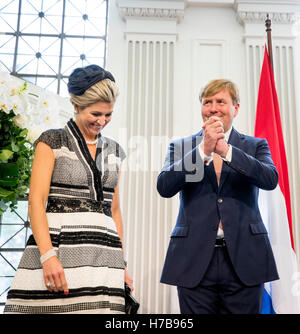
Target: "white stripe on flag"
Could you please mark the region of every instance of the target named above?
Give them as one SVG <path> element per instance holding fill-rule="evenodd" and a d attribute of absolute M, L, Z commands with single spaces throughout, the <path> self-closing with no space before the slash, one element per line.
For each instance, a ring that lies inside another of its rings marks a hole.
<path fill-rule="evenodd" d="M 298 272 L 296 255 L 292 248 L 285 200 L 280 188 L 279 185 L 272 191 L 259 190 L 259 198 L 258 202 L 263 221 L 268 231 L 280 279 L 264 285 L 267 291 L 271 297 L 274 310 L 277 314 L 300 314 L 300 285 L 299 281 L 300 273 Z"/>

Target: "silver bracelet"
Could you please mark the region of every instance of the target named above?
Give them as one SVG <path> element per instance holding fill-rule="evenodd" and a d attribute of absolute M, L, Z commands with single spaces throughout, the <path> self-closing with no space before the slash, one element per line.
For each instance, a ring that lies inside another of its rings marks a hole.
<path fill-rule="evenodd" d="M 50 258 L 57 255 L 56 254 L 56 253 L 54 249 L 52 248 L 40 257 L 41 264 L 42 264 Z"/>

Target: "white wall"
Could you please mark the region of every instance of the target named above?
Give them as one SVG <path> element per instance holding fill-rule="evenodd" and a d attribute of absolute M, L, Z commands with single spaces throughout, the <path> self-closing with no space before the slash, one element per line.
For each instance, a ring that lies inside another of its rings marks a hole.
<path fill-rule="evenodd" d="M 229 78 L 238 84 L 241 92 L 241 116 L 237 118 L 236 126 L 243 131 L 247 131 L 246 119 L 247 108 L 245 70 L 246 70 L 244 60 L 243 28 L 236 20 L 236 14 L 233 8 L 225 8 L 187 7 L 184 13 L 184 20 L 178 26 L 178 40 L 176 44 L 175 79 L 175 93 L 174 124 L 174 132 L 180 134 L 189 135 L 193 132 L 198 132 L 202 123 L 199 100 L 198 98 L 201 88 L 210 80 L 216 78 Z M 184 113 L 184 132 L 177 119 L 181 119 Z"/>
<path fill-rule="evenodd" d="M 166 143 L 154 147 L 150 145 L 151 134 L 169 137 L 187 136 L 198 131 L 201 126 L 200 107 L 198 96 L 201 87 L 211 79 L 218 77 L 226 77 L 237 83 L 240 89 L 241 101 L 240 113 L 235 121 L 235 127 L 242 132 L 253 135 L 257 92 L 264 45 L 267 41 L 264 22 L 268 10 L 272 19 L 273 45 L 275 52 L 275 74 L 283 121 L 283 129 L 286 142 L 290 176 L 295 244 L 298 255 L 300 250 L 300 213 L 297 207 L 300 197 L 298 186 L 300 182 L 300 161 L 299 142 L 295 142 L 300 135 L 300 97 L 298 93 L 300 86 L 300 65 L 298 60 L 300 55 L 300 24 L 296 25 L 300 9 L 300 0 L 292 0 L 288 2 L 277 0 L 223 0 L 213 1 L 195 0 L 153 1 L 133 0 L 109 0 L 109 27 L 107 61 L 107 69 L 113 73 L 120 87 L 121 95 L 118 101 L 111 125 L 104 132 L 117 139 L 125 148 L 130 159 L 139 149 L 128 144 L 133 136 L 142 135 L 149 152 L 143 158 L 153 160 L 162 165 Z M 131 172 L 126 164 L 121 187 L 121 199 L 124 216 L 126 248 L 129 270 L 134 279 L 136 296 L 141 302 L 141 313 L 179 313 L 176 293 L 176 289 L 159 283 L 161 271 L 171 229 L 174 225 L 178 209 L 178 198 L 166 200 L 159 197 L 156 191 L 156 179 L 158 171 L 151 170 Z M 285 58 L 287 49 L 292 56 Z"/>

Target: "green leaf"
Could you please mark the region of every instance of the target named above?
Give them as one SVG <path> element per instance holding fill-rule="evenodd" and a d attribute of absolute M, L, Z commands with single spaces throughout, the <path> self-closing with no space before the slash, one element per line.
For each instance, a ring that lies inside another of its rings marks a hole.
<path fill-rule="evenodd" d="M 16 145 L 14 141 L 11 141 L 11 145 L 13 152 L 18 152 L 20 149 L 18 145 Z"/>
<path fill-rule="evenodd" d="M 0 152 L 0 161 L 5 161 L 9 159 L 13 156 L 14 152 L 11 151 L 6 149 L 2 149 Z"/>
<path fill-rule="evenodd" d="M 18 180 L 17 178 L 0 178 L 0 185 L 5 187 L 9 187 L 14 186 L 17 184 Z"/>
<path fill-rule="evenodd" d="M 6 205 L 5 202 L 2 200 L 0 200 L 0 214 L 5 212 L 8 207 L 7 203 Z"/>
<path fill-rule="evenodd" d="M 28 129 L 23 129 L 19 135 L 21 137 L 26 137 L 28 132 Z"/>
<path fill-rule="evenodd" d="M 18 189 L 20 189 L 20 192 L 25 192 L 23 193 L 27 192 L 28 188 L 27 186 L 22 186 Z"/>
<path fill-rule="evenodd" d="M 1 186 L 0 188 L 0 198 L 3 199 L 4 199 L 14 194 L 14 192 L 12 191 L 7 190 L 2 188 Z"/>
<path fill-rule="evenodd" d="M 18 176 L 19 170 L 17 163 L 0 163 L 0 176 L 1 178 L 9 176 Z"/>

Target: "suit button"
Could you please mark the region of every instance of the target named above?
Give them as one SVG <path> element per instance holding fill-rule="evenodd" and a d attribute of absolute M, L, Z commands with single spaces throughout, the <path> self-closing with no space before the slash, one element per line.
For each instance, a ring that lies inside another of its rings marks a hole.
<path fill-rule="evenodd" d="M 223 201 L 224 200 L 220 198 L 217 200 L 220 205 Z"/>

